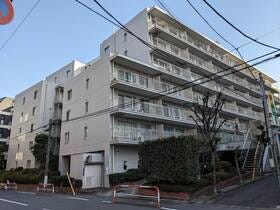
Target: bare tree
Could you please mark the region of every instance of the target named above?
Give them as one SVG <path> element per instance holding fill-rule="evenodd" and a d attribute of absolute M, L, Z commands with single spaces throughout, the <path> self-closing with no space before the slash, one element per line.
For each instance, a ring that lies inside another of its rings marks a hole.
<path fill-rule="evenodd" d="M 194 116 L 191 116 L 195 123 L 202 137 L 203 144 L 211 151 L 211 159 L 213 170 L 213 190 L 216 195 L 217 189 L 216 183 L 217 185 L 216 170 L 216 155 L 217 143 L 221 140 L 216 137 L 218 132 L 225 122 L 225 119 L 221 120 L 219 114 L 222 110 L 224 104 L 224 100 L 222 96 L 222 93 L 218 93 L 214 103 L 210 98 L 210 94 L 208 93 L 203 97 L 201 102 L 195 103 L 193 105 L 192 111 L 194 114 Z"/>

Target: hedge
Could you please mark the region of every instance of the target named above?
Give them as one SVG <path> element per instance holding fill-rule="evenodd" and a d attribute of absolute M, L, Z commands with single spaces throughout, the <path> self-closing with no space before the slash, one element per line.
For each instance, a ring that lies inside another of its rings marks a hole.
<path fill-rule="evenodd" d="M 139 148 L 139 161 L 140 169 L 144 172 L 145 177 L 155 181 L 159 183 L 161 182 L 173 184 L 186 184 L 194 183 L 197 179 L 199 172 L 199 141 L 193 136 L 184 136 L 180 137 L 171 137 L 163 139 L 159 139 L 154 141 L 147 141 L 142 143 Z"/>
<path fill-rule="evenodd" d="M 130 169 L 123 173 L 117 173 L 111 174 L 109 175 L 109 179 L 110 185 L 114 186 L 115 185 L 126 182 L 131 182 L 140 180 L 144 178 L 144 175 L 140 169 Z"/>

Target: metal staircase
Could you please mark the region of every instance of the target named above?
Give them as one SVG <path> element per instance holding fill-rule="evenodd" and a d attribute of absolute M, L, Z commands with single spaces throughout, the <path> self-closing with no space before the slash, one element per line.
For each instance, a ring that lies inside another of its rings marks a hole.
<path fill-rule="evenodd" d="M 261 166 L 263 151 L 263 147 L 260 143 L 260 142 L 255 141 L 251 141 L 249 148 L 247 150 L 246 155 L 244 159 L 243 166 L 242 168 L 246 170 L 246 172 L 252 172 L 253 176 L 252 177 L 254 180 L 256 173 L 260 172 L 259 171 Z"/>

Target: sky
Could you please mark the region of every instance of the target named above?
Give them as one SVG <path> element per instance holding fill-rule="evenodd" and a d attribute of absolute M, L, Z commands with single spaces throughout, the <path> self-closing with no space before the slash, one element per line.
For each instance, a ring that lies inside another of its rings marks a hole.
<path fill-rule="evenodd" d="M 25 22 L 0 52 L 0 97 L 7 96 L 13 97 L 25 89 L 42 80 L 48 75 L 75 59 L 79 60 L 83 62 L 88 62 L 99 55 L 99 44 L 108 37 L 115 29 L 112 25 L 81 6 L 73 0 L 41 0 L 38 5 Z M 207 0 L 229 20 L 252 37 L 258 37 L 280 26 L 280 0 Z M 175 15 L 175 16 L 188 26 L 213 40 L 217 41 L 226 48 L 233 49 L 214 33 L 190 7 L 185 0 L 162 0 Z M 109 11 L 123 23 L 127 22 L 146 7 L 150 7 L 154 5 L 158 5 L 156 0 L 99 0 Z M 219 32 L 236 46 L 250 41 L 235 31 L 224 22 L 205 5 L 202 0 L 190 0 L 215 28 Z M 13 3 L 15 11 L 15 16 L 13 21 L 7 25 L 0 25 L 0 47 L 15 29 L 36 2 L 38 0 L 14 0 Z M 271 51 L 271 49 L 255 44 L 251 44 L 240 49 L 245 61 Z M 275 80 L 280 81 L 280 59 L 260 65 L 259 68 L 264 72 L 272 76 Z M 280 48 L 280 30 L 278 30 L 260 40 L 261 41 Z M 92 0 L 80 0 L 97 10 L 101 11 Z"/>

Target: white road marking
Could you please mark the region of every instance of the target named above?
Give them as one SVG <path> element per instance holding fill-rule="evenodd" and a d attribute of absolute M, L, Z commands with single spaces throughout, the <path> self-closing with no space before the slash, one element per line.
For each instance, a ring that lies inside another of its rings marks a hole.
<path fill-rule="evenodd" d="M 67 199 L 77 200 L 88 201 L 88 199 L 87 198 L 75 197 L 67 197 Z"/>
<path fill-rule="evenodd" d="M 19 205 L 23 206 L 27 206 L 25 207 L 30 206 L 28 204 L 15 201 L 4 199 L 0 198 L 0 202 L 1 201 L 5 202 Z"/>
<path fill-rule="evenodd" d="M 110 203 L 111 205 L 112 201 L 100 201 L 103 203 Z"/>
<path fill-rule="evenodd" d="M 45 208 L 41 209 L 44 210 L 49 210 L 51 209 Z"/>
<path fill-rule="evenodd" d="M 18 193 L 23 194 L 27 194 L 34 195 L 37 193 L 32 192 L 18 191 L 17 192 Z"/>
<path fill-rule="evenodd" d="M 166 210 L 176 210 L 178 209 L 169 208 L 165 207 L 161 207 L 161 209 Z"/>

